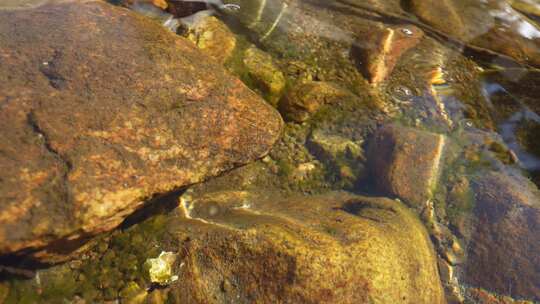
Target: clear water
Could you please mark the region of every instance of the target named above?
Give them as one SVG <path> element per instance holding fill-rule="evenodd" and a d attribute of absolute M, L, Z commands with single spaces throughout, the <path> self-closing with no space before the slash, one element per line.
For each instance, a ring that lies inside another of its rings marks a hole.
<path fill-rule="evenodd" d="M 445 1 L 383 0 L 266 0 L 176 1 L 176 5 L 197 2 L 189 14 L 179 16 L 154 6 L 147 1 L 135 1 L 129 8 L 156 21 L 183 37 L 209 16 L 215 16 L 227 26 L 237 39 L 236 52 L 225 63 L 226 68 L 286 115 L 280 105 L 287 90 L 308 82 L 327 82 L 336 84 L 355 97 L 341 105 L 323 105 L 304 122 L 287 121 L 283 137 L 268 157 L 256 163 L 277 171 L 265 181 L 255 181 L 252 191 L 278 190 L 288 194 L 318 194 L 335 189 L 370 195 L 386 195 L 375 189 L 376 180 L 364 169 L 372 166 L 369 156 L 359 156 L 350 151 L 340 162 L 329 163 L 311 152 L 310 143 L 314 130 L 318 130 L 336 140 L 342 139 L 366 150 L 374 129 L 385 123 L 397 123 L 401 126 L 444 135 L 449 143 L 443 159 L 433 197 L 425 206 L 410 208 L 421 215 L 427 227 L 434 223 L 424 215 L 429 208 L 435 209 L 437 225 L 443 225 L 460 244 L 470 244 L 472 238 L 458 228 L 460 219 L 474 213 L 471 206 L 456 206 L 447 197 L 457 180 L 477 178 L 490 172 L 501 172 L 510 176 L 519 176 L 523 186 L 534 192 L 540 184 L 540 24 L 540 2 L 533 0 L 449 0 Z M 86 260 L 78 261 L 77 267 L 41 267 L 26 280 L 6 275 L 12 290 L 6 303 L 24 302 L 25 294 L 30 294 L 28 302 L 76 302 L 72 299 L 88 298 L 100 302 L 121 300 L 118 290 L 125 287 L 108 282 L 112 287 L 96 287 L 107 271 L 118 272 L 119 280 L 139 281 L 140 270 L 117 265 L 128 256 L 140 265 L 147 247 L 134 249 L 127 245 L 136 236 L 143 235 L 159 246 L 165 223 L 180 212 L 158 209 L 148 211 L 144 221 L 136 221 L 133 227 L 99 239 Z M 277 69 L 283 73 L 287 88 L 276 95 L 266 91 L 246 70 L 240 54 L 253 46 L 270 55 Z M 253 201 L 235 202 L 228 206 L 192 207 L 183 195 L 187 217 L 213 218 L 220 225 L 226 225 L 228 214 L 252 208 Z M 476 287 L 458 275 L 454 281 L 445 283 L 447 299 L 451 299 L 457 289 L 464 303 L 485 303 L 470 295 L 469 288 Z M 58 273 L 69 276 L 90 276 L 85 286 L 62 287 Z M 533 291 L 528 298 L 511 289 L 487 290 L 495 297 L 506 296 L 540 302 Z M 41 1 L 0 1 L 0 7 L 21 9 L 41 5 Z M 431 228 L 436 253 L 442 257 L 450 245 L 438 239 Z M 382 39 L 389 28 L 397 39 L 386 42 Z M 369 83 L 376 73 L 383 73 L 382 80 Z M 248 224 L 248 219 L 234 223 L 236 229 Z M 538 267 L 527 278 L 539 278 Z M 454 270 L 460 274 L 468 270 L 458 265 Z M 106 272 L 92 270 L 94 262 Z M 43 284 L 40 273 L 53 283 Z M 353 178 L 342 172 L 343 168 L 350 170 Z M 540 209 L 539 197 L 532 199 Z M 418 33 L 423 36 L 412 43 Z M 532 223 L 530 229 L 538 228 Z"/>

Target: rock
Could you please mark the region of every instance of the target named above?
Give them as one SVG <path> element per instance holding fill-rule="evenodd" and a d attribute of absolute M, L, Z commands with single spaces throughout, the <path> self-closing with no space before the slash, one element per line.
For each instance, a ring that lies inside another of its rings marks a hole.
<path fill-rule="evenodd" d="M 475 302 L 473 303 L 484 304 L 533 304 L 533 302 L 524 300 L 515 300 L 507 296 L 501 296 L 494 294 L 489 293 L 485 290 L 477 288 L 469 288 L 467 291 L 469 295 L 468 299 Z"/>
<path fill-rule="evenodd" d="M 442 282 L 446 284 L 448 284 L 452 282 L 455 278 L 455 273 L 454 267 L 453 267 L 445 260 L 441 258 L 438 258 L 438 267 Z"/>
<path fill-rule="evenodd" d="M 209 16 L 196 23 L 188 35 L 188 39 L 192 41 L 205 53 L 220 63 L 223 64 L 232 57 L 234 51 L 236 46 L 236 38 L 234 35 L 224 23 L 215 17 Z"/>
<path fill-rule="evenodd" d="M 328 166 L 331 171 L 338 173 L 340 178 L 348 184 L 352 185 L 365 174 L 365 161 L 364 151 L 362 147 L 362 142 L 356 142 L 338 135 L 332 135 L 318 129 L 315 129 L 311 134 L 308 140 L 307 145 L 311 153 Z"/>
<path fill-rule="evenodd" d="M 534 18 L 540 18 L 540 5 L 539 5 L 533 1 L 527 0 L 510 0 L 509 2 L 513 8 L 525 14 L 529 15 Z"/>
<path fill-rule="evenodd" d="M 273 58 L 269 54 L 264 52 L 253 46 L 245 51 L 243 62 L 249 78 L 249 81 L 253 83 L 254 87 L 261 92 L 272 105 L 276 106 L 279 99 L 286 85 L 286 81 L 283 74 L 274 62 Z"/>
<path fill-rule="evenodd" d="M 195 183 L 265 155 L 280 135 L 282 124 L 279 114 L 260 98 L 185 40 L 167 31 L 149 19 L 99 1 L 87 1 L 42 6 L 36 9 L 0 11 L 0 93 L 0 138 L 0 255 L 33 252 L 36 259 L 49 260 L 78 246 L 89 237 L 116 227 L 132 212 L 142 207 L 149 198 Z"/>
<path fill-rule="evenodd" d="M 465 278 L 467 283 L 499 294 L 540 301 L 540 261 L 540 236 L 538 232 L 540 228 L 540 194 L 534 185 L 524 177 L 517 178 L 500 173 L 492 172 L 479 177 L 474 184 L 476 199 L 475 214 L 477 221 L 469 247 Z"/>
<path fill-rule="evenodd" d="M 167 11 L 176 17 L 181 18 L 190 16 L 197 13 L 208 9 L 208 5 L 203 1 L 181 1 L 167 0 L 168 8 L 167 6 Z"/>
<path fill-rule="evenodd" d="M 178 276 L 174 275 L 172 270 L 177 257 L 173 252 L 165 252 L 163 250 L 157 258 L 153 258 L 147 259 L 146 263 L 145 263 L 149 270 L 149 274 L 151 282 L 163 286 L 165 286 L 177 280 L 178 280 Z"/>
<path fill-rule="evenodd" d="M 377 187 L 381 192 L 398 197 L 413 207 L 422 208 L 431 197 L 438 181 L 441 160 L 445 143 L 445 137 L 440 134 L 431 133 L 397 125 L 386 125 L 376 132 L 368 147 L 368 162 Z"/>
<path fill-rule="evenodd" d="M 360 48 L 354 48 L 354 51 L 359 53 L 359 67 L 364 71 L 369 82 L 373 84 L 378 84 L 384 81 L 392 72 L 399 59 L 404 53 L 418 44 L 424 35 L 422 30 L 413 25 L 389 27 L 379 31 L 373 31 L 371 34 L 366 36 L 366 40 L 359 42 Z"/>
<path fill-rule="evenodd" d="M 168 4 L 166 0 L 165 0 L 152 0 L 152 4 L 155 6 L 165 10 L 166 8 L 167 10 Z"/>
<path fill-rule="evenodd" d="M 303 122 L 309 119 L 311 115 L 317 111 L 322 105 L 336 103 L 342 98 L 353 94 L 341 88 L 337 85 L 329 82 L 310 81 L 298 85 L 287 92 L 280 102 L 279 109 L 282 114 L 286 119 L 297 122 Z"/>
<path fill-rule="evenodd" d="M 505 1 L 490 0 L 477 2 L 473 2 L 457 0 L 432 0 L 428 1 L 422 0 L 406 0 L 405 6 L 427 24 L 463 43 L 477 48 L 489 50 L 509 57 L 522 64 L 528 64 L 536 67 L 540 66 L 540 30 L 535 24 L 512 8 L 510 4 Z"/>
<path fill-rule="evenodd" d="M 115 4 L 119 4 L 123 6 L 130 7 L 139 5 L 140 6 L 152 5 L 152 6 L 161 10 L 166 10 L 169 6 L 166 0 L 107 0 L 107 1 Z"/>
<path fill-rule="evenodd" d="M 491 114 L 498 124 L 502 123 L 510 118 L 518 112 L 523 111 L 524 106 L 535 114 L 540 115 L 540 104 L 537 98 L 540 93 L 540 72 L 536 71 L 520 71 L 504 70 L 502 71 L 485 73 L 482 77 L 486 85 L 500 85 L 504 90 L 493 91 L 489 96 L 489 101 L 494 105 L 491 110 Z"/>
<path fill-rule="evenodd" d="M 183 260 L 185 266 L 179 274 L 179 285 L 172 285 L 171 297 L 178 302 L 212 303 L 249 302 L 254 299 L 263 303 L 402 303 L 445 303 L 436 264 L 436 258 L 426 231 L 416 216 L 399 202 L 390 199 L 361 197 L 345 193 L 329 193 L 324 195 L 281 198 L 275 195 L 262 195 L 241 191 L 223 191 L 214 193 L 193 193 L 182 198 L 182 204 L 189 219 L 170 224 L 169 229 L 186 241 L 179 252 L 185 253 Z M 224 282 L 230 282 L 224 292 Z"/>
<path fill-rule="evenodd" d="M 430 0 L 426 1 L 418 0 L 405 0 L 403 2 L 406 9 L 412 12 L 428 24 L 437 26 L 437 28 L 455 37 L 472 36 L 476 36 L 477 32 L 467 33 L 468 28 L 465 27 L 462 13 L 456 5 L 454 0 Z M 479 29 L 469 29 L 474 31 Z M 445 18 L 440 18 L 441 16 L 445 16 Z"/>
<path fill-rule="evenodd" d="M 44 4 L 50 0 L 3 0 L 0 4 L 0 9 L 25 9 L 37 7 Z"/>

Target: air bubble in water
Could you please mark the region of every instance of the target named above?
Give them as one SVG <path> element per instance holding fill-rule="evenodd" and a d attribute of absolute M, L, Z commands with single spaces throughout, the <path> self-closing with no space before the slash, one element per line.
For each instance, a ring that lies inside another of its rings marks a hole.
<path fill-rule="evenodd" d="M 399 85 L 392 88 L 390 93 L 393 99 L 397 101 L 398 102 L 410 102 L 414 96 L 412 90 L 407 87 L 403 85 Z"/>

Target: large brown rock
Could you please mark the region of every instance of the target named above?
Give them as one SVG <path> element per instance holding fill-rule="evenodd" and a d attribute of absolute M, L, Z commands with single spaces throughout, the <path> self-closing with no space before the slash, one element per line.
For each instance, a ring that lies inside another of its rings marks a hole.
<path fill-rule="evenodd" d="M 368 153 L 368 160 L 370 164 L 370 170 L 375 180 L 378 190 L 388 195 L 396 196 L 412 206 L 421 208 L 431 198 L 438 181 L 440 170 L 440 165 L 444 150 L 445 138 L 442 134 L 431 133 L 397 125 L 385 125 L 378 130 L 369 144 Z"/>
<path fill-rule="evenodd" d="M 444 297 L 436 265 L 435 254 L 426 231 L 416 215 L 399 202 L 384 198 L 370 198 L 338 192 L 315 196 L 302 196 L 283 198 L 269 194 L 262 195 L 243 191 L 224 191 L 215 193 L 183 195 L 182 202 L 189 219 L 172 221 L 168 229 L 184 241 L 179 252 L 182 267 L 178 268 L 179 283 L 172 286 L 169 301 L 176 303 L 421 303 L 445 303 Z"/>
<path fill-rule="evenodd" d="M 189 42 L 170 33 L 149 19 L 99 1 L 86 1 L 42 6 L 37 9 L 0 11 L 0 170 L 0 254 L 47 249 L 36 256 L 53 253 L 55 249 L 116 227 L 125 217 L 144 205 L 148 198 L 180 188 L 263 156 L 279 136 L 283 124 L 279 114 L 237 79 L 232 77 Z"/>
<path fill-rule="evenodd" d="M 466 281 L 473 286 L 481 287 L 499 294 L 540 301 L 540 233 L 540 194 L 533 184 L 525 178 L 510 177 L 501 173 L 490 173 L 477 180 L 474 185 L 476 198 L 475 214 L 477 218 L 476 228 L 469 246 L 469 256 L 466 266 Z"/>

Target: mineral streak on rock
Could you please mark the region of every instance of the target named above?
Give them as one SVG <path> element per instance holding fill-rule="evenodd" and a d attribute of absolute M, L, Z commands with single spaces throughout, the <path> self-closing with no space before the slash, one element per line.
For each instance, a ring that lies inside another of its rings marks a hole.
<path fill-rule="evenodd" d="M 124 9 L 115 7 L 100 1 L 86 1 L 42 6 L 36 9 L 0 11 L 0 168 L 0 254 L 40 250 L 41 260 L 47 260 L 60 253 L 54 249 L 74 245 L 83 239 L 114 228 L 150 198 L 205 179 L 265 155 L 281 133 L 282 123 L 279 114 L 240 82 L 189 42 L 168 32 L 157 23 Z"/>
<path fill-rule="evenodd" d="M 378 84 L 385 80 L 391 73 L 400 58 L 404 53 L 418 44 L 422 38 L 424 34 L 422 30 L 412 25 L 406 25 L 408 26 L 390 27 L 386 28 L 380 31 L 376 31 L 367 36 L 366 41 L 362 41 L 362 45 L 356 50 L 360 53 L 359 64 L 366 75 L 371 84 Z"/>

